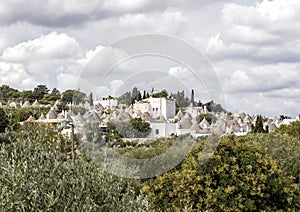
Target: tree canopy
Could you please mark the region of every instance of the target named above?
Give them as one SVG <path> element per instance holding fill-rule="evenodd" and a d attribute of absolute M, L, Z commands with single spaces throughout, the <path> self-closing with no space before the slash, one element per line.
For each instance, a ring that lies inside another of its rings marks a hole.
<path fill-rule="evenodd" d="M 115 133 L 122 137 L 127 138 L 140 138 L 147 137 L 151 131 L 150 125 L 149 123 L 144 121 L 140 118 L 134 118 L 129 121 L 121 122 L 123 121 L 116 121 L 110 122 L 108 123 L 108 127 L 110 132 Z"/>
<path fill-rule="evenodd" d="M 181 169 L 165 174 L 147 182 L 143 189 L 146 193 L 150 201 L 151 208 L 158 211 L 162 211 L 168 209 L 175 211 L 183 210 L 184 208 L 192 210 L 210 211 L 278 211 L 276 210 L 288 211 L 299 210 L 299 192 L 296 185 L 291 178 L 283 175 L 276 165 L 275 161 L 269 157 L 264 149 L 253 143 L 239 141 L 232 137 L 227 137 L 222 140 L 215 151 L 206 163 L 201 163 L 203 155 L 202 150 L 203 144 L 197 145 L 193 153 L 188 156 L 183 164 Z"/>
<path fill-rule="evenodd" d="M 67 90 L 62 93 L 62 97 L 61 100 L 63 104 L 73 103 L 74 104 L 84 103 L 86 98 L 86 94 L 77 90 Z"/>

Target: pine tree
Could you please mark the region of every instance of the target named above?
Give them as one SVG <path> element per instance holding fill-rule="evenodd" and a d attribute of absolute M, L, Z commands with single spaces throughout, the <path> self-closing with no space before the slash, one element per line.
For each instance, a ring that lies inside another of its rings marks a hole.
<path fill-rule="evenodd" d="M 191 102 L 193 106 L 195 106 L 194 95 L 194 90 L 192 88 L 191 95 Z"/>
<path fill-rule="evenodd" d="M 93 106 L 93 96 L 92 91 L 89 96 L 89 102 L 90 106 Z"/>

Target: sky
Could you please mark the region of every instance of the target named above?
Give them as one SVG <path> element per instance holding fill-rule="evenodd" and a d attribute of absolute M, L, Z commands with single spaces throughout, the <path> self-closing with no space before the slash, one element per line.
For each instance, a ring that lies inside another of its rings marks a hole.
<path fill-rule="evenodd" d="M 209 63 L 216 75 L 215 81 L 222 86 L 223 104 L 226 109 L 235 113 L 244 112 L 254 115 L 259 114 L 272 117 L 277 117 L 282 114 L 295 117 L 300 113 L 300 32 L 300 0 L 178 0 L 88 0 L 47 0 L 31 0 L 30 2 L 23 0 L 0 0 L 0 84 L 6 84 L 21 90 L 32 89 L 40 84 L 45 84 L 51 89 L 55 87 L 61 90 L 78 88 L 82 85 L 79 78 L 84 75 L 90 62 L 105 49 L 108 54 L 100 59 L 104 66 L 117 58 L 124 58 L 127 54 L 111 47 L 111 44 L 128 37 L 146 34 L 157 34 L 171 37 L 185 42 L 197 49 Z M 196 98 L 206 101 L 210 97 L 201 78 L 197 81 L 187 66 L 170 58 L 146 55 L 138 57 L 133 57 L 116 65 L 103 80 L 98 82 L 95 93 L 100 96 L 110 94 L 115 95 L 136 85 L 141 90 L 154 88 L 158 90 L 165 89 L 174 92 L 179 89 L 195 90 Z M 89 77 L 84 83 L 89 84 L 96 78 Z M 132 44 L 137 49 L 139 45 Z"/>

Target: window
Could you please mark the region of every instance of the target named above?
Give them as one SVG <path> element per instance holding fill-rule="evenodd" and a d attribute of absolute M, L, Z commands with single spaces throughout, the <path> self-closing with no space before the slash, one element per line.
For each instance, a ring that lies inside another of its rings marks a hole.
<path fill-rule="evenodd" d="M 158 111 L 158 108 L 156 108 L 156 111 Z"/>
<path fill-rule="evenodd" d="M 153 108 L 153 111 L 155 111 L 155 108 Z"/>
<path fill-rule="evenodd" d="M 159 134 L 159 129 L 156 129 L 155 132 L 155 134 Z"/>

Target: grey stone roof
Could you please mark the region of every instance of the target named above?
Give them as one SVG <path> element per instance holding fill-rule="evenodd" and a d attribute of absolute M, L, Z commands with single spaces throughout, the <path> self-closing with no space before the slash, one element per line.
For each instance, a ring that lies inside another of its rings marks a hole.
<path fill-rule="evenodd" d="M 26 100 L 22 106 L 22 108 L 27 108 L 31 106 L 28 100 Z"/>
<path fill-rule="evenodd" d="M 195 133 L 199 133 L 201 129 L 200 128 L 199 124 L 198 123 L 194 123 L 191 127 L 191 128 L 189 129 L 194 130 L 197 132 Z"/>
<path fill-rule="evenodd" d="M 130 119 L 131 118 L 130 114 L 123 109 L 122 109 L 117 117 L 117 120 L 121 121 L 125 121 Z"/>
<path fill-rule="evenodd" d="M 184 115 L 182 111 L 180 110 L 179 110 L 175 117 L 179 120 L 181 120 L 182 119 Z"/>
<path fill-rule="evenodd" d="M 161 114 L 159 118 L 157 121 L 157 122 L 162 123 L 167 123 L 167 121 Z"/>
<path fill-rule="evenodd" d="M 65 119 L 65 116 L 61 113 L 59 114 L 58 115 L 57 119 Z"/>
<path fill-rule="evenodd" d="M 32 107 L 40 107 L 40 105 L 38 101 L 36 99 L 32 105 Z"/>
<path fill-rule="evenodd" d="M 209 122 L 205 119 L 205 116 L 202 121 L 199 123 L 201 124 L 199 124 L 202 129 L 209 128 L 210 126 Z"/>
<path fill-rule="evenodd" d="M 57 118 L 57 114 L 52 107 L 46 116 L 48 120 L 49 119 L 56 119 Z"/>
<path fill-rule="evenodd" d="M 46 118 L 42 112 L 38 120 L 45 120 Z"/>
<path fill-rule="evenodd" d="M 192 126 L 191 118 L 190 118 L 187 116 L 186 116 L 180 120 L 179 125 L 180 123 L 180 128 L 183 129 L 190 129 Z"/>
<path fill-rule="evenodd" d="M 223 135 L 225 132 L 220 126 L 214 126 L 214 124 L 211 128 L 211 133 L 212 133 L 219 136 Z"/>

